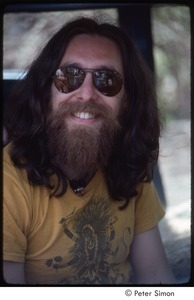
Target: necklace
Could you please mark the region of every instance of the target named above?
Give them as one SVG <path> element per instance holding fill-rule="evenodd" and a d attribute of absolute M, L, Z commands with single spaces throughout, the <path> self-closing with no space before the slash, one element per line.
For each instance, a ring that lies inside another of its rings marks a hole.
<path fill-rule="evenodd" d="M 89 181 L 91 180 L 95 173 L 95 172 L 91 173 L 90 173 L 85 176 L 81 179 L 77 180 L 69 180 L 70 185 L 72 189 L 75 192 L 73 193 L 79 194 L 83 196 L 84 194 L 84 190 Z"/>
<path fill-rule="evenodd" d="M 70 184 L 71 187 L 74 192 L 75 193 L 77 194 L 78 193 L 82 195 L 84 194 L 84 189 L 86 185 L 86 184 L 85 180 L 72 180 L 71 179 Z"/>

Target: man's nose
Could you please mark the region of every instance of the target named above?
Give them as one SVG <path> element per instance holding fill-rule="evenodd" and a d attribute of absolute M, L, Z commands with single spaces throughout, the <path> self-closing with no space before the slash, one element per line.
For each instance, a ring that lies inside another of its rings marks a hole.
<path fill-rule="evenodd" d="M 88 101 L 88 100 L 96 98 L 96 90 L 94 84 L 93 85 L 92 74 L 89 72 L 87 72 L 86 76 L 81 86 L 78 91 L 79 95 L 79 98 L 83 101 Z"/>

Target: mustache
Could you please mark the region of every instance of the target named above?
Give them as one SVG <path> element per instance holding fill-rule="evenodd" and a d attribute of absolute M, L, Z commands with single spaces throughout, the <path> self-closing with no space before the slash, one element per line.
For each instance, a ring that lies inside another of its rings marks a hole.
<path fill-rule="evenodd" d="M 75 102 L 62 102 L 54 113 L 54 110 L 51 114 L 51 115 L 56 114 L 59 116 L 57 117 L 63 117 L 63 118 L 69 115 L 74 115 L 75 113 L 82 112 L 89 113 L 97 117 L 104 118 L 102 119 L 112 118 L 112 110 L 105 104 L 96 103 L 92 101 L 85 102 L 77 101 Z"/>

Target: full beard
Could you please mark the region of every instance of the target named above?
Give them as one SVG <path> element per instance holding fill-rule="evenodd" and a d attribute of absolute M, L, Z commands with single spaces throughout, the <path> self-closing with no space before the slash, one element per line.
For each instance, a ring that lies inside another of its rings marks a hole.
<path fill-rule="evenodd" d="M 119 120 L 112 116 L 112 112 L 110 108 L 104 105 L 97 104 L 91 101 L 86 103 L 78 102 L 74 103 L 68 102 L 62 103 L 56 111 L 51 111 L 48 117 L 47 127 L 48 149 L 51 161 L 55 166 L 59 167 L 64 174 L 70 179 L 77 180 L 83 178 L 88 174 L 93 174 L 99 167 L 104 168 L 107 166 L 109 158 L 111 155 L 115 140 L 120 130 Z M 70 128 L 65 120 L 77 111 L 87 112 L 97 116 L 101 121 L 100 126 L 90 125 L 79 125 L 75 124 Z"/>

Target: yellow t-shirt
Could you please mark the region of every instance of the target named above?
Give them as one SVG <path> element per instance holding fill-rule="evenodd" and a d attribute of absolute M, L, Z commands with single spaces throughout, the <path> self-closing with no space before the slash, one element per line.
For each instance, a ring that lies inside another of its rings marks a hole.
<path fill-rule="evenodd" d="M 142 183 L 139 187 L 138 196 L 132 199 L 126 209 L 118 210 L 123 203 L 110 198 L 103 174 L 100 169 L 86 187 L 83 195 L 75 194 L 69 185 L 64 196 L 58 198 L 50 196 L 50 191 L 43 186 L 29 185 L 25 171 L 14 167 L 10 160 L 8 152 L 9 146 L 5 146 L 4 151 L 4 171 L 3 242 L 3 259 L 15 262 L 25 262 L 26 284 L 71 285 L 78 285 L 129 284 L 131 275 L 130 256 L 130 248 L 134 235 L 148 230 L 154 227 L 163 216 L 164 212 L 154 187 L 153 183 Z"/>

